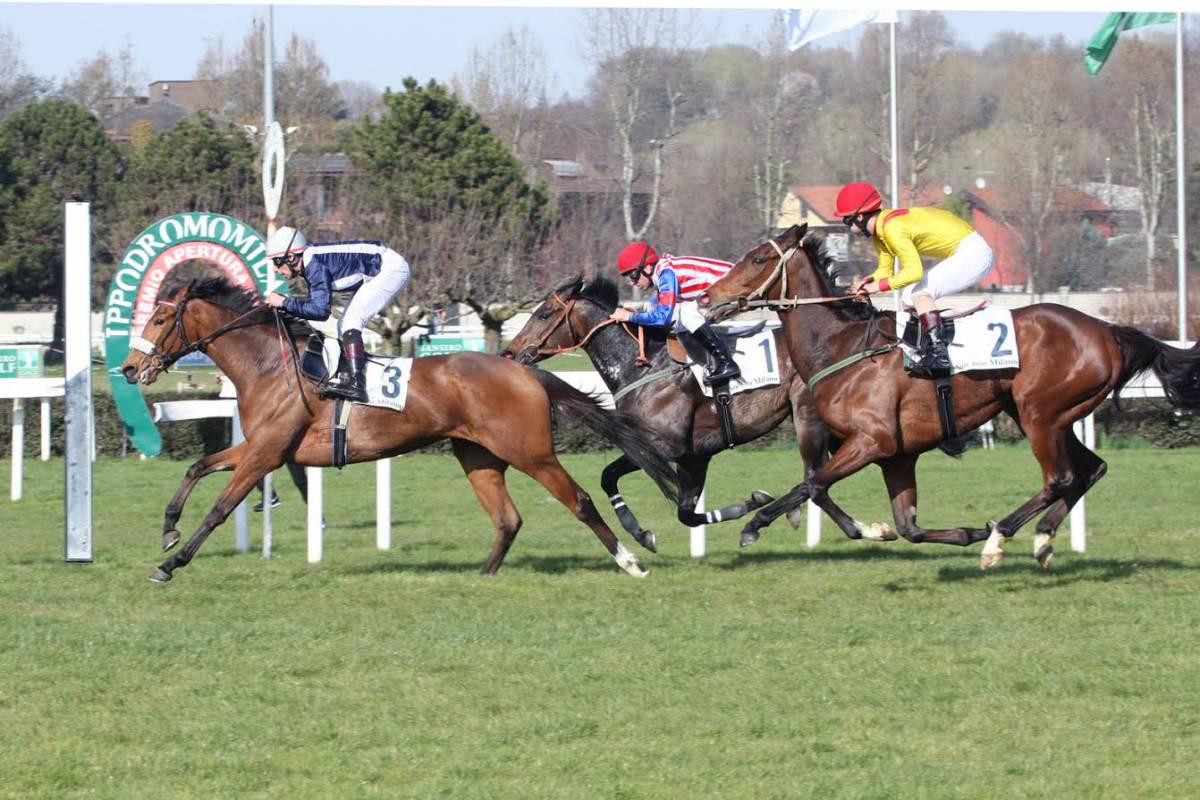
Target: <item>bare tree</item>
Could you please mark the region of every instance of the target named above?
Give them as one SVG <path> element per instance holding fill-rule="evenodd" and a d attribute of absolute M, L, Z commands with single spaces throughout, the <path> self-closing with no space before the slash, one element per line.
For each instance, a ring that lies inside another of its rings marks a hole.
<path fill-rule="evenodd" d="M 19 39 L 8 27 L 0 28 L 0 118 L 43 94 L 49 87 L 49 82 L 29 72 L 21 54 L 21 44 Z"/>
<path fill-rule="evenodd" d="M 377 116 L 383 109 L 383 92 L 371 83 L 360 81 L 343 80 L 336 83 L 341 96 L 341 104 L 344 109 L 345 118 L 350 121 L 357 121 L 370 116 Z"/>
<path fill-rule="evenodd" d="M 679 72 L 663 68 L 664 63 L 680 57 L 686 45 L 685 38 L 691 24 L 681 24 L 674 9 L 606 8 L 586 11 L 585 52 L 597 68 L 600 91 L 611 113 L 620 164 L 619 181 L 626 234 L 629 239 L 640 239 L 652 225 L 660 203 L 664 166 L 664 150 L 681 129 L 681 111 L 687 98 Z M 635 220 L 635 185 L 644 169 L 649 172 L 651 186 L 644 219 Z"/>
<path fill-rule="evenodd" d="M 97 110 L 102 99 L 114 97 L 132 97 L 138 95 L 146 79 L 146 73 L 137 67 L 134 59 L 131 42 L 127 39 L 124 48 L 114 56 L 102 49 L 95 56 L 80 63 L 63 83 L 60 91 L 62 95 L 93 111 Z"/>

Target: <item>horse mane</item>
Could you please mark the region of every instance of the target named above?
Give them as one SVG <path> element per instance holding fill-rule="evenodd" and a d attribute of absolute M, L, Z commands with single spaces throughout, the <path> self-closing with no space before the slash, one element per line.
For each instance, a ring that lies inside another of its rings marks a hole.
<path fill-rule="evenodd" d="M 810 233 L 802 240 L 801 245 L 821 284 L 823 293 L 828 297 L 845 297 L 849 300 L 852 296 L 849 291 L 837 285 L 836 279 L 846 268 L 835 268 L 833 256 L 827 252 L 826 240 L 823 234 Z M 855 301 L 832 304 L 828 306 L 843 319 L 851 321 L 867 321 L 884 313 L 868 303 Z"/>
<path fill-rule="evenodd" d="M 590 301 L 611 312 L 619 304 L 619 293 L 618 288 L 612 280 L 603 276 L 596 276 L 582 285 L 577 295 L 578 298 Z"/>
<path fill-rule="evenodd" d="M 274 325 L 274 319 L 269 307 L 261 303 L 259 296 L 232 283 L 226 277 L 218 275 L 200 278 L 191 284 L 188 297 L 204 300 L 239 314 L 248 314 L 257 310 L 262 313 L 249 315 L 246 321 L 249 323 Z M 308 336 L 316 332 L 307 321 L 284 313 L 283 317 L 288 334 L 294 337 Z"/>

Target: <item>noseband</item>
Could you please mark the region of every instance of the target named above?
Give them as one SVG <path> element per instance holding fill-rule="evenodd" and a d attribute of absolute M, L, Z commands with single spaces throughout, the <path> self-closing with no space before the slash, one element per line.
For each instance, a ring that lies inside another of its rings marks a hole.
<path fill-rule="evenodd" d="M 612 318 L 603 320 L 581 337 L 575 333 L 571 313 L 578 299 L 574 297 L 569 300 L 564 300 L 555 292 L 551 292 L 550 299 L 563 307 L 560 315 L 533 344 L 523 349 L 521 354 L 531 351 L 538 356 L 549 356 L 572 351 L 586 346 L 591 339 L 599 330 L 617 322 Z M 565 322 L 571 338 L 576 344 L 552 348 L 546 348 L 545 344 L 554 332 Z M 639 355 L 636 361 L 641 365 L 647 364 L 644 339 L 631 333 L 627 324 L 622 324 L 622 330 L 639 344 Z"/>

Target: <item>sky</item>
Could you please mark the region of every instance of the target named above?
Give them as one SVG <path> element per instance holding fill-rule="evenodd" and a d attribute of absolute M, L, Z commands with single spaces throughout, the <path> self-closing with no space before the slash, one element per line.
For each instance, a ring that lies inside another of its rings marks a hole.
<path fill-rule="evenodd" d="M 542 42 L 551 76 L 551 98 L 583 95 L 591 67 L 581 52 L 585 10 L 578 7 L 516 6 L 315 5 L 274 5 L 275 54 L 278 59 L 292 33 L 312 39 L 329 66 L 332 79 L 362 81 L 381 88 L 398 88 L 406 75 L 444 82 L 464 71 L 472 46 L 485 50 L 507 31 L 525 26 Z M 7 28 L 20 42 L 23 61 L 36 74 L 61 80 L 82 62 L 103 49 L 114 55 L 130 41 L 135 61 L 149 80 L 189 80 L 209 43 L 223 36 L 226 51 L 239 47 L 255 17 L 265 17 L 267 5 L 236 2 L 217 5 L 182 3 L 0 3 L 0 32 Z M 1106 17 L 1103 11 L 1058 12 L 946 10 L 946 15 L 959 40 L 977 49 L 1001 30 L 1018 30 L 1038 37 L 1059 34 L 1082 45 Z M 738 3 L 742 10 L 709 7 L 696 11 L 706 43 L 753 42 L 767 29 L 774 12 L 771 7 L 749 8 L 756 2 Z M 843 46 L 854 42 L 855 33 L 832 36 L 815 46 Z M 964 8 L 966 2 L 921 2 L 921 8 Z M 1009 0 L 1009 8 L 1031 5 L 1029 0 Z M 1052 1 L 1033 4 L 1042 8 L 1064 5 Z M 1083 0 L 1077 7 L 1099 4 Z M 684 7 L 683 2 L 660 2 Z"/>

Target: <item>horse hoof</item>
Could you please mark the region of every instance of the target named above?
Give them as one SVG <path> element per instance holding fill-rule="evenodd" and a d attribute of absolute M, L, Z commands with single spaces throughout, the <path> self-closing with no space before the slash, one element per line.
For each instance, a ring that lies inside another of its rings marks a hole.
<path fill-rule="evenodd" d="M 1054 555 L 1052 546 L 1046 545 L 1035 552 L 1035 557 L 1044 571 L 1049 571 L 1051 567 L 1051 563 Z"/>
<path fill-rule="evenodd" d="M 774 496 L 763 490 L 753 490 L 751 497 L 750 509 L 756 509 L 769 504 L 775 500 Z"/>
<path fill-rule="evenodd" d="M 149 580 L 156 583 L 164 583 L 169 582 L 172 578 L 171 574 L 161 568 L 156 568 L 149 576 Z"/>
<path fill-rule="evenodd" d="M 992 553 L 982 553 L 980 563 L 981 570 L 986 571 L 991 569 L 1000 563 L 1004 555 L 1003 551 L 999 551 Z"/>
<path fill-rule="evenodd" d="M 653 553 L 657 553 L 657 545 L 655 536 L 651 531 L 641 530 L 639 534 L 635 534 L 635 538 L 644 548 Z"/>
<path fill-rule="evenodd" d="M 759 531 L 747 528 L 741 532 L 739 544 L 740 548 L 746 548 L 758 541 L 760 537 Z"/>
<path fill-rule="evenodd" d="M 174 528 L 163 533 L 161 541 L 163 551 L 167 551 L 176 546 L 180 539 L 180 533 Z"/>
<path fill-rule="evenodd" d="M 802 504 L 785 515 L 790 525 L 795 529 L 800 528 L 803 523 L 806 504 Z"/>
<path fill-rule="evenodd" d="M 886 523 L 874 523 L 861 529 L 862 537 L 867 540 L 883 542 L 893 541 L 898 538 L 894 531 Z"/>

